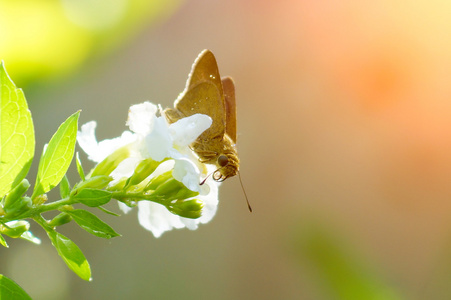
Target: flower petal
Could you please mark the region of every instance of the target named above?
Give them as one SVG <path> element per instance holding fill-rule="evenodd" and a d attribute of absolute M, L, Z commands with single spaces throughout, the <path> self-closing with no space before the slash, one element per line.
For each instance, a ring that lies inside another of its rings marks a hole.
<path fill-rule="evenodd" d="M 175 161 L 174 169 L 172 174 L 175 179 L 181 182 L 190 190 L 200 192 L 200 173 L 195 164 L 187 158 L 182 158 Z"/>
<path fill-rule="evenodd" d="M 149 133 L 153 130 L 153 126 L 155 118 L 155 115 L 157 111 L 157 106 L 149 102 L 145 102 L 143 103 L 131 106 L 129 110 L 128 119 L 125 125 L 129 126 L 130 130 L 143 136 L 147 135 Z"/>
<path fill-rule="evenodd" d="M 199 137 L 204 131 L 210 127 L 212 123 L 212 119 L 208 115 L 200 114 L 195 114 L 188 117 L 183 118 L 177 121 L 169 126 L 169 130 L 173 138 L 175 144 L 182 147 L 187 147 Z"/>
<path fill-rule="evenodd" d="M 121 179 L 125 177 L 129 177 L 133 175 L 135 169 L 141 160 L 141 158 L 137 157 L 130 157 L 125 159 L 121 162 L 119 164 L 116 168 L 110 175 L 114 179 L 111 183 L 110 181 L 109 187 L 114 185 Z"/>
<path fill-rule="evenodd" d="M 97 161 L 94 159 L 98 157 L 96 157 L 98 144 L 95 135 L 95 129 L 97 125 L 96 121 L 91 121 L 81 126 L 81 131 L 78 131 L 77 136 L 77 141 L 78 143 L 85 153 L 87 153 L 90 160 Z"/>
<path fill-rule="evenodd" d="M 174 123 L 169 125 L 164 116 L 156 117 L 158 108 L 153 104 L 147 102 L 130 107 L 127 124 L 132 132 L 126 131 L 118 138 L 97 142 L 95 135 L 96 122 L 90 122 L 82 126 L 77 139 L 84 151 L 89 155 L 89 159 L 99 162 L 120 147 L 126 146 L 129 151 L 129 157 L 123 160 L 111 174 L 114 179 L 110 186 L 114 185 L 119 180 L 130 177 L 139 163 L 144 159 L 151 158 L 156 161 L 161 161 L 168 157 L 173 159 L 161 163 L 150 176 L 155 177 L 168 171 L 172 170 L 172 177 L 181 182 L 190 190 L 200 192 L 195 198 L 203 202 L 202 215 L 197 219 L 184 218 L 172 213 L 163 205 L 148 201 L 139 201 L 137 205 L 139 210 L 138 215 L 139 223 L 146 229 L 152 232 L 155 237 L 161 236 L 164 232 L 177 228 L 197 229 L 199 224 L 209 222 L 216 213 L 218 202 L 218 188 L 219 184 L 210 177 L 202 186 L 199 184 L 203 176 L 215 170 L 215 166 L 206 165 L 199 162 L 196 155 L 190 150 L 189 145 L 193 142 L 206 130 L 211 126 L 212 120 L 208 115 L 197 114 L 181 119 Z M 125 213 L 129 212 L 131 208 L 122 203 L 118 203 L 120 208 Z"/>
<path fill-rule="evenodd" d="M 148 152 L 148 156 L 156 161 L 160 161 L 169 156 L 170 151 L 171 152 L 173 144 L 169 131 L 168 125 L 166 120 L 162 117 L 157 117 L 154 121 L 153 129 L 149 134 L 145 136 L 145 141 L 146 151 Z"/>
<path fill-rule="evenodd" d="M 141 226 L 150 231 L 151 231 L 156 238 L 160 237 L 165 231 L 173 230 L 171 229 L 176 228 L 180 228 L 184 227 L 180 217 L 171 213 L 162 205 L 155 203 L 147 201 L 140 201 L 138 204 L 139 210 L 138 215 L 138 219 Z"/>
<path fill-rule="evenodd" d="M 122 211 L 126 214 L 132 210 L 132 208 L 121 202 L 118 202 L 119 207 L 121 211 Z"/>

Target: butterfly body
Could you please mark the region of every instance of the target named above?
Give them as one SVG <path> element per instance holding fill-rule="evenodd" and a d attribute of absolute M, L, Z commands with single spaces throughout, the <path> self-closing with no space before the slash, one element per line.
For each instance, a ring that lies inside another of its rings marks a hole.
<path fill-rule="evenodd" d="M 199 139 L 194 142 L 191 147 L 198 156 L 201 163 L 214 164 L 218 167 L 217 171 L 213 175 L 214 180 L 222 181 L 229 177 L 235 176 L 238 172 L 239 168 L 239 157 L 236 155 L 237 151 L 233 141 L 226 135 L 221 138 L 218 137 L 216 141 L 208 140 L 207 141 Z"/>
<path fill-rule="evenodd" d="M 194 63 L 188 79 L 186 87 L 175 102 L 174 108 L 169 108 L 164 111 L 165 116 L 170 123 L 176 122 L 179 119 L 200 113 L 210 116 L 212 120 L 212 125 L 206 130 L 190 145 L 192 149 L 203 163 L 216 165 L 217 169 L 213 174 L 213 178 L 217 181 L 222 181 L 237 174 L 239 170 L 239 160 L 236 148 L 236 110 L 234 84 L 230 77 L 220 78 L 216 60 L 212 52 L 208 50 L 203 50 Z"/>

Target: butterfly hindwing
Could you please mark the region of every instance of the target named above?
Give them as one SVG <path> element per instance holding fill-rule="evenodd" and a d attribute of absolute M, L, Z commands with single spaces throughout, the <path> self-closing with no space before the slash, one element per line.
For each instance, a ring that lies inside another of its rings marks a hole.
<path fill-rule="evenodd" d="M 226 132 L 228 136 L 232 139 L 235 144 L 236 142 L 236 107 L 235 92 L 235 88 L 234 83 L 231 77 L 223 77 L 222 82 L 224 98 L 225 109 L 226 121 Z"/>

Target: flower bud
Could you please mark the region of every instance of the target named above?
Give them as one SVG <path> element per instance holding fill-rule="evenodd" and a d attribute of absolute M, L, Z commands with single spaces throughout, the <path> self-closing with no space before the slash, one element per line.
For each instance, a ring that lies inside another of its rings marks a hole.
<path fill-rule="evenodd" d="M 139 184 L 155 171 L 155 169 L 163 162 L 159 162 L 154 160 L 150 158 L 147 159 L 143 160 L 142 160 L 135 169 L 133 174 L 130 178 L 127 184 L 127 187 Z"/>
<path fill-rule="evenodd" d="M 107 188 L 106 190 L 111 191 L 119 191 L 124 189 L 128 180 L 128 179 L 124 177 L 125 178 L 120 179 L 117 183 Z"/>
<path fill-rule="evenodd" d="M 160 197 L 166 201 L 170 201 L 175 199 L 180 200 L 186 199 L 197 195 L 200 193 L 193 191 L 189 190 L 183 183 L 173 178 L 171 178 L 160 184 L 157 188 L 156 188 L 152 194 L 152 196 Z"/>
<path fill-rule="evenodd" d="M 112 177 L 104 175 L 99 175 L 90 178 L 78 184 L 73 190 L 71 194 L 75 194 L 86 188 L 98 189 L 102 189 L 106 187 L 113 179 Z"/>
<path fill-rule="evenodd" d="M 108 156 L 94 168 L 92 175 L 91 174 L 92 177 L 100 175 L 110 175 L 122 161 L 130 156 L 130 151 L 128 146 L 123 146 Z"/>
<path fill-rule="evenodd" d="M 27 197 L 22 197 L 18 199 L 13 203 L 7 207 L 4 207 L 5 213 L 6 211 L 6 216 L 10 218 L 13 217 L 17 216 L 23 213 L 28 210 L 32 207 L 32 202 L 31 198 Z"/>
<path fill-rule="evenodd" d="M 72 219 L 72 217 L 68 214 L 64 212 L 63 212 L 59 214 L 49 222 L 49 224 L 51 227 L 55 227 L 63 225 L 70 222 Z"/>
<path fill-rule="evenodd" d="M 0 225 L 0 233 L 8 236 L 12 238 L 17 238 L 21 236 L 24 232 L 28 231 L 30 225 L 27 221 L 23 220 L 18 220 L 20 221 L 12 221 L 8 222 L 4 225 Z"/>
<path fill-rule="evenodd" d="M 197 199 L 192 199 L 188 200 L 178 200 L 166 206 L 168 210 L 177 215 L 187 218 L 195 219 L 200 217 L 202 213 L 203 203 L 201 200 Z"/>
<path fill-rule="evenodd" d="M 15 203 L 28 189 L 30 185 L 27 179 L 23 179 L 22 182 L 15 186 L 8 194 L 5 198 L 4 201 L 4 206 L 5 208 L 9 207 Z"/>
<path fill-rule="evenodd" d="M 156 177 L 152 178 L 148 185 L 146 186 L 145 190 L 155 190 L 164 183 L 170 179 L 173 178 L 172 175 L 172 171 L 168 171 Z"/>

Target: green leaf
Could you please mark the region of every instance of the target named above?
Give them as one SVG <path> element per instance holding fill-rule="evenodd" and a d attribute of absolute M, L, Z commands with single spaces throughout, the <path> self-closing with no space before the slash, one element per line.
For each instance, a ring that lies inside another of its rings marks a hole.
<path fill-rule="evenodd" d="M 109 210 L 101 206 L 96 207 L 105 213 L 118 217 L 120 216 L 120 215 Z"/>
<path fill-rule="evenodd" d="M 64 175 L 61 181 L 59 186 L 60 188 L 60 195 L 62 199 L 66 198 L 70 196 L 70 184 L 66 175 Z"/>
<path fill-rule="evenodd" d="M 55 231 L 48 231 L 47 233 L 52 243 L 56 249 L 58 253 L 63 259 L 69 268 L 73 271 L 81 278 L 88 281 L 91 279 L 91 272 L 89 264 L 85 257 L 77 245 L 69 239 L 63 235 Z"/>
<path fill-rule="evenodd" d="M 110 226 L 101 220 L 93 214 L 85 210 L 79 209 L 78 210 L 66 211 L 75 221 L 78 225 L 88 232 L 96 236 L 103 238 L 109 239 L 113 237 L 121 236 L 113 230 Z"/>
<path fill-rule="evenodd" d="M 31 300 L 31 297 L 16 283 L 10 279 L 0 274 L 0 299 L 11 300 L 25 300 L 29 299 Z"/>
<path fill-rule="evenodd" d="M 32 198 L 47 192 L 54 188 L 61 180 L 66 173 L 73 157 L 76 139 L 78 124 L 79 112 L 76 112 L 65 121 L 58 129 L 51 139 L 47 147 L 45 148 L 39 164 L 36 183 Z"/>
<path fill-rule="evenodd" d="M 77 151 L 76 156 L 76 162 L 77 170 L 81 179 L 83 180 L 81 181 L 85 181 L 85 175 L 82 165 L 81 160 L 79 158 L 79 154 Z"/>
<path fill-rule="evenodd" d="M 34 131 L 31 114 L 28 108 L 24 94 L 21 89 L 16 89 L 15 85 L 9 77 L 4 67 L 3 63 L 0 63 L 0 197 L 2 197 L 10 190 L 24 179 L 31 165 L 34 154 L 35 146 L 35 142 Z"/>
<path fill-rule="evenodd" d="M 9 247 L 6 241 L 2 235 L 0 233 L 0 244 L 5 247 L 8 248 L 9 248 Z"/>
<path fill-rule="evenodd" d="M 111 200 L 112 194 L 111 192 L 102 190 L 86 188 L 82 190 L 79 193 L 74 196 L 74 199 L 81 203 L 90 207 L 97 207 L 103 205 L 107 203 Z"/>

